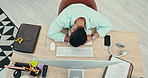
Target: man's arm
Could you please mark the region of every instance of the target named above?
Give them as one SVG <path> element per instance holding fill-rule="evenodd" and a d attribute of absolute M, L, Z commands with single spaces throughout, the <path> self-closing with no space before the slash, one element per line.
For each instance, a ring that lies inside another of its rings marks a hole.
<path fill-rule="evenodd" d="M 106 18 L 101 15 L 101 17 L 99 23 L 99 27 L 95 30 L 98 31 L 93 34 L 93 35 L 97 37 L 105 37 L 106 34 L 112 29 L 112 25 Z"/>
<path fill-rule="evenodd" d="M 68 40 L 64 40 L 67 39 L 66 34 L 65 34 L 61 32 L 60 31 L 64 28 L 68 28 L 69 26 L 69 20 L 70 20 L 68 15 L 66 14 L 69 12 L 65 11 L 64 11 L 60 13 L 59 16 L 56 17 L 56 18 L 50 26 L 49 30 L 48 31 L 48 37 L 56 41 L 57 42 L 63 42 Z"/>
<path fill-rule="evenodd" d="M 57 42 L 64 42 L 64 41 L 66 34 L 62 33 L 63 32 L 59 32 L 63 29 L 63 25 L 56 19 L 57 20 L 54 20 L 52 24 L 50 26 L 48 32 L 48 38 L 55 40 Z"/>
<path fill-rule="evenodd" d="M 91 35 L 87 35 L 87 39 L 86 43 L 87 43 L 93 40 L 93 38 L 96 39 L 94 38 L 101 37 L 105 37 L 106 34 L 112 29 L 112 25 L 106 18 L 101 15 L 100 14 L 101 17 L 99 22 L 99 26 L 96 30 L 96 32 L 95 32 Z"/>

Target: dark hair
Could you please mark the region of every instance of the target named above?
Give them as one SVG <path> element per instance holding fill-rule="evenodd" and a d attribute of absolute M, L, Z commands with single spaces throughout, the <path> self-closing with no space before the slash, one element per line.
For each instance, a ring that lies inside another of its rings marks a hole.
<path fill-rule="evenodd" d="M 71 34 L 69 42 L 72 46 L 77 47 L 84 44 L 87 40 L 87 36 L 85 31 L 83 27 L 80 27 L 75 30 L 77 31 L 75 31 Z"/>

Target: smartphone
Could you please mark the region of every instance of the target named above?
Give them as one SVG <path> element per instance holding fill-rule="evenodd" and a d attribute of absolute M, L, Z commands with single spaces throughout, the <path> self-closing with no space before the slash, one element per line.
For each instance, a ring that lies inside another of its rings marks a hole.
<path fill-rule="evenodd" d="M 110 35 L 106 35 L 104 38 L 104 45 L 106 46 L 110 46 Z"/>

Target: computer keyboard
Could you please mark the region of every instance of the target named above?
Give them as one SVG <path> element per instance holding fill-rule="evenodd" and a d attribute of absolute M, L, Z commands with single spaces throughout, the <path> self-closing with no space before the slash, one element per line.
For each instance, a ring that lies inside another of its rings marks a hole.
<path fill-rule="evenodd" d="M 57 47 L 56 56 L 70 57 L 93 57 L 93 48 L 91 47 Z"/>

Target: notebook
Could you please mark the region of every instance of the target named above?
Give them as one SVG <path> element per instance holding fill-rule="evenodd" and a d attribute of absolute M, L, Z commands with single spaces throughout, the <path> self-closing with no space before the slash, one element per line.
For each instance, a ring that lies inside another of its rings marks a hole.
<path fill-rule="evenodd" d="M 21 24 L 21 25 L 16 36 L 16 40 L 17 39 L 21 37 L 25 40 L 21 42 L 23 43 L 20 43 L 16 41 L 14 43 L 14 47 L 13 45 L 14 50 L 22 52 L 33 53 L 35 49 L 35 48 L 38 38 L 41 27 L 42 26 L 27 24 Z"/>
<path fill-rule="evenodd" d="M 113 57 L 111 56 L 110 60 L 113 61 L 118 61 L 122 62 L 114 65 L 108 66 L 105 70 L 103 78 L 131 78 L 132 73 L 133 69 L 133 67 L 132 63 L 129 62 L 119 58 Z"/>

